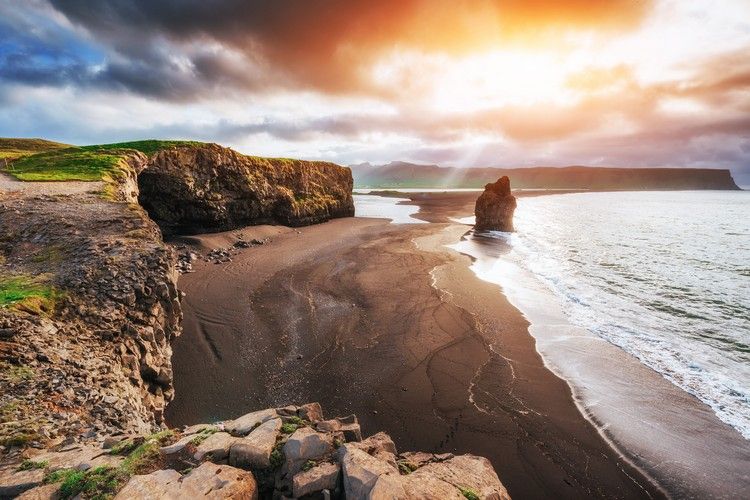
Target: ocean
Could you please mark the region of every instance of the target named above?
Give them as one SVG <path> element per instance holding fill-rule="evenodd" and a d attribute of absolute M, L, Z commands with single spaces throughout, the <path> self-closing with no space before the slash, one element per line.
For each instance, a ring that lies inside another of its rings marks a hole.
<path fill-rule="evenodd" d="M 638 192 L 566 194 L 519 199 L 515 219 L 517 233 L 506 235 L 499 233 L 492 236 L 507 240 L 510 248 L 494 265 L 485 263 L 483 273 L 497 273 L 508 260 L 532 273 L 557 298 L 568 321 L 623 349 L 679 387 L 708 404 L 720 418 L 750 440 L 750 192 L 701 191 L 697 192 Z"/>
<path fill-rule="evenodd" d="M 577 404 L 610 443 L 673 492 L 691 498 L 711 491 L 713 496 L 731 498 L 750 488 L 750 245 L 750 192 L 711 191 L 583 193 L 520 197 L 514 219 L 516 232 L 475 234 L 469 225 L 463 239 L 450 247 L 473 258 L 472 269 L 480 279 L 495 283 L 530 322 L 529 330 L 546 365 L 569 383 Z M 399 205 L 378 196 L 359 196 L 369 203 L 366 216 L 383 216 L 397 220 L 412 216 L 412 206 Z M 455 221 L 473 225 L 473 216 Z"/>

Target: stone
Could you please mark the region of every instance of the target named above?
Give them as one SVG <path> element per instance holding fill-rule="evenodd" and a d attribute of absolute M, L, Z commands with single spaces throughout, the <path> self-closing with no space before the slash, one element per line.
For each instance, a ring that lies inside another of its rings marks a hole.
<path fill-rule="evenodd" d="M 182 432 L 183 435 L 196 434 L 205 429 L 213 428 L 217 426 L 209 424 L 197 424 L 186 427 Z"/>
<path fill-rule="evenodd" d="M 178 498 L 192 499 L 197 498 L 226 499 L 235 499 L 258 500 L 258 488 L 254 476 L 249 472 L 229 466 L 223 465 L 221 466 L 206 462 L 183 478 Z"/>
<path fill-rule="evenodd" d="M 277 437 L 281 428 L 282 422 L 280 418 L 274 418 L 263 423 L 246 437 L 236 440 L 230 449 L 229 458 L 230 465 L 243 468 L 262 469 L 270 467 L 270 456 L 276 443 Z"/>
<path fill-rule="evenodd" d="M 510 232 L 514 231 L 513 220 L 513 216 L 516 206 L 516 198 L 511 194 L 510 185 L 510 181 L 507 176 L 503 176 L 494 183 L 488 183 L 485 187 L 484 191 L 478 198 L 475 205 L 475 231 L 484 231 L 493 230 L 497 231 Z"/>
<path fill-rule="evenodd" d="M 300 472 L 295 475 L 293 479 L 293 496 L 297 498 L 324 490 L 333 490 L 336 488 L 340 471 L 340 466 L 334 463 L 324 462 L 306 471 Z"/>
<path fill-rule="evenodd" d="M 298 407 L 291 405 L 289 405 L 282 408 L 277 408 L 276 411 L 280 416 L 297 416 Z"/>
<path fill-rule="evenodd" d="M 206 455 L 210 455 L 210 460 L 215 461 L 220 461 L 224 459 L 228 456 L 232 446 L 239 438 L 233 436 L 225 432 L 217 432 L 205 439 L 202 443 L 197 446 L 194 456 L 195 460 L 202 460 Z"/>
<path fill-rule="evenodd" d="M 115 497 L 115 500 L 127 500 L 165 498 L 169 498 L 179 490 L 179 481 L 182 477 L 179 472 L 171 469 L 166 470 L 159 470 L 146 475 L 139 475 L 133 476 L 119 492 Z"/>
<path fill-rule="evenodd" d="M 322 432 L 331 433 L 339 431 L 341 428 L 341 424 L 336 418 L 331 420 L 325 420 L 317 422 L 315 425 L 316 430 Z"/>
<path fill-rule="evenodd" d="M 14 497 L 24 492 L 41 484 L 45 476 L 44 470 L 40 469 L 35 469 L 19 471 L 17 464 L 13 464 L 0 467 L 0 498 L 9 497 Z"/>
<path fill-rule="evenodd" d="M 315 422 L 323 420 L 323 413 L 320 404 L 316 402 L 317 403 L 309 403 L 301 406 L 298 410 L 298 416 L 303 419 L 311 422 Z"/>
<path fill-rule="evenodd" d="M 507 491 L 500 481 L 490 462 L 485 458 L 466 454 L 444 461 L 427 464 L 406 477 L 410 480 L 430 481 L 439 480 L 450 484 L 458 488 L 469 488 L 478 494 L 480 499 L 511 500 Z"/>
<path fill-rule="evenodd" d="M 294 475 L 307 460 L 318 460 L 327 456 L 334 451 L 333 443 L 333 439 L 331 435 L 317 432 L 309 427 L 302 427 L 295 431 L 284 445 L 283 450 L 286 459 L 288 470 Z"/>
<path fill-rule="evenodd" d="M 149 500 L 157 498 L 170 499 L 245 499 L 258 500 L 258 489 L 256 481 L 251 473 L 229 466 L 205 462 L 184 477 L 174 470 L 160 470 L 147 475 L 135 475 L 116 496 L 114 500 Z"/>
<path fill-rule="evenodd" d="M 348 442 L 362 441 L 362 437 L 360 425 L 357 423 L 352 424 L 346 424 L 340 426 L 340 431 L 343 433 L 345 441 Z"/>
<path fill-rule="evenodd" d="M 278 415 L 275 409 L 266 409 L 249 413 L 232 421 L 225 424 L 225 430 L 231 434 L 237 436 L 243 436 L 248 434 L 257 426 L 270 419 L 277 417 Z"/>
<path fill-rule="evenodd" d="M 26 491 L 17 497 L 16 500 L 58 500 L 60 497 L 59 490 L 60 484 L 46 484 Z"/>
<path fill-rule="evenodd" d="M 162 447 L 161 446 L 159 450 L 162 455 L 166 456 L 175 454 L 181 452 L 192 440 L 196 438 L 196 434 L 194 434 L 184 436 L 180 439 L 174 443 L 170 445 Z"/>
<path fill-rule="evenodd" d="M 392 439 L 388 435 L 383 432 L 372 435 L 358 443 L 354 443 L 353 446 L 363 450 L 369 454 L 374 455 L 380 452 L 386 452 L 395 455 L 397 454 L 396 446 Z"/>
<path fill-rule="evenodd" d="M 378 459 L 352 444 L 345 444 L 338 449 L 338 458 L 342 469 L 344 491 L 347 498 L 369 498 L 370 493 L 378 480 L 383 475 L 399 475 L 398 469 L 388 463 Z"/>

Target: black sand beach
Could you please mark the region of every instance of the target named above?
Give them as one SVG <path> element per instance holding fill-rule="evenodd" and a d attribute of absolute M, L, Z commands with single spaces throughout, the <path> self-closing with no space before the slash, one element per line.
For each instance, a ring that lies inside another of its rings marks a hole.
<path fill-rule="evenodd" d="M 557 497 L 649 498 L 662 496 L 661 491 L 612 450 L 574 404 L 568 385 L 545 367 L 521 314 L 498 293 L 495 286 L 478 280 L 468 268 L 469 259 L 445 248 L 466 230 L 463 226 L 445 223 L 399 226 L 375 219 L 346 218 L 299 230 L 262 226 L 243 229 L 245 237 L 271 237 L 270 243 L 238 254 L 233 262 L 220 266 L 202 263 L 181 278 L 180 287 L 186 292 L 184 332 L 173 347 L 177 399 L 168 407 L 167 416 L 172 425 L 201 420 L 219 420 L 244 410 L 303 401 L 319 400 L 331 414 L 358 414 L 365 432 L 382 429 L 392 435 L 399 448 L 477 454 L 489 457 L 512 496 L 519 498 Z M 423 204 L 419 217 L 436 221 L 464 214 L 470 195 Z M 228 244 L 236 236 L 228 232 L 187 239 L 207 249 Z"/>

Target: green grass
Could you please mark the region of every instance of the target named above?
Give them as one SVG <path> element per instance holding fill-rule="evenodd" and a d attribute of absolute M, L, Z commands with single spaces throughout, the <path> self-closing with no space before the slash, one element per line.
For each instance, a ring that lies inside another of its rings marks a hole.
<path fill-rule="evenodd" d="M 107 180 L 121 177 L 127 168 L 123 161 L 123 155 L 134 150 L 142 152 L 147 155 L 152 155 L 160 150 L 172 147 L 198 145 L 205 144 L 194 141 L 173 141 L 145 140 L 138 141 L 86 146 L 72 146 L 33 154 L 29 153 L 17 159 L 8 165 L 7 171 L 16 178 L 23 181 L 84 181 L 89 182 Z"/>
<path fill-rule="evenodd" d="M 49 465 L 49 461 L 42 461 L 24 460 L 20 465 L 18 470 L 23 471 L 31 470 L 36 469 L 45 469 Z"/>
<path fill-rule="evenodd" d="M 40 139 L 0 138 L 0 159 L 5 159 L 10 160 L 29 155 L 41 152 L 70 147 L 69 145 Z"/>
<path fill-rule="evenodd" d="M 22 181 L 101 181 L 105 176 L 118 177 L 122 174 L 124 166 L 122 162 L 121 152 L 106 150 L 88 150 L 81 148 L 74 147 L 65 149 L 35 154 L 18 159 L 9 165 L 8 172 Z"/>
<path fill-rule="evenodd" d="M 107 466 L 103 466 L 85 471 L 74 471 L 65 473 L 59 492 L 61 499 L 68 499 L 80 495 L 85 498 L 96 500 L 103 500 L 112 498 L 115 494 L 125 483 L 130 477 L 120 469 Z"/>
<path fill-rule="evenodd" d="M 459 489 L 462 495 L 468 500 L 479 500 L 480 498 L 479 494 L 474 491 L 473 489 L 465 487 L 459 487 Z"/>
<path fill-rule="evenodd" d="M 207 427 L 209 428 L 202 429 L 190 442 L 192 445 L 197 446 L 204 442 L 207 438 L 218 431 L 218 428 L 214 427 Z"/>
<path fill-rule="evenodd" d="M 23 276 L 0 276 L 0 307 L 7 307 L 11 306 L 15 308 L 38 314 L 52 311 L 58 294 L 54 288 L 29 277 Z"/>
<path fill-rule="evenodd" d="M 172 430 L 166 430 L 147 437 L 145 442 L 133 450 L 123 462 L 120 467 L 122 470 L 131 475 L 140 473 L 148 469 L 148 467 L 160 458 L 159 448 L 163 445 L 170 441 L 174 434 Z"/>
<path fill-rule="evenodd" d="M 195 141 L 175 140 L 143 140 L 141 141 L 135 141 L 116 143 L 88 146 L 84 146 L 80 149 L 89 150 L 102 150 L 125 149 L 131 149 L 139 151 L 149 156 L 161 150 L 173 147 L 186 146 L 199 146 L 207 143 Z"/>
<path fill-rule="evenodd" d="M 0 380 L 4 380 L 16 383 L 31 380 L 35 375 L 33 368 L 25 365 L 13 365 L 4 362 L 0 362 Z"/>
<path fill-rule="evenodd" d="M 73 469 L 65 469 L 52 472 L 45 477 L 44 482 L 49 484 L 61 482 L 59 492 L 61 499 L 67 499 L 75 497 L 80 494 L 84 498 L 98 500 L 104 500 L 112 498 L 117 492 L 133 475 L 151 472 L 160 458 L 159 447 L 171 441 L 175 434 L 170 430 L 166 430 L 148 436 L 142 444 L 133 449 L 131 440 L 122 441 L 120 451 L 129 454 L 119 467 L 104 466 L 84 471 Z"/>
<path fill-rule="evenodd" d="M 291 434 L 297 430 L 298 426 L 298 425 L 291 423 L 284 423 L 281 428 L 281 432 L 285 434 Z"/>

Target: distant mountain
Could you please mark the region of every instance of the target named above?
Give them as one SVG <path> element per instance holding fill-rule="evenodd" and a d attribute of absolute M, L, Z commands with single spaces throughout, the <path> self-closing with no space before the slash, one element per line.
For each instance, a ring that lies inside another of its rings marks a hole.
<path fill-rule="evenodd" d="M 689 190 L 698 189 L 739 190 L 728 169 L 654 168 L 588 167 L 584 166 L 507 168 L 454 168 L 395 161 L 388 164 L 376 166 L 366 163 L 351 165 L 355 188 L 480 188 L 504 175 L 510 177 L 513 188 L 605 190 Z"/>

